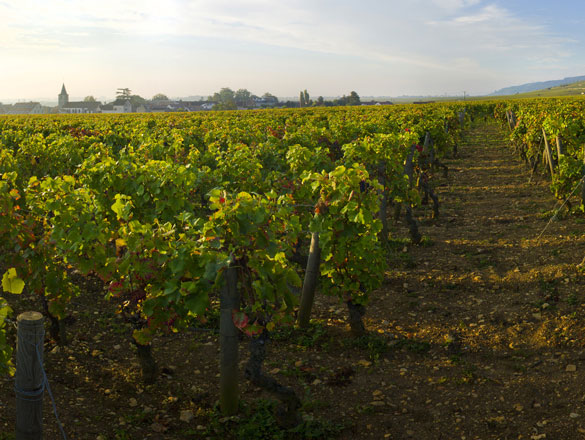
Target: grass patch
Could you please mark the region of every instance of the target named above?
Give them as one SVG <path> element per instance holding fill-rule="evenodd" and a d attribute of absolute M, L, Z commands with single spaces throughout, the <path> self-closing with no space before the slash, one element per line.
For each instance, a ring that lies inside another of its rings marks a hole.
<path fill-rule="evenodd" d="M 343 341 L 343 345 L 347 348 L 357 348 L 366 351 L 370 360 L 375 362 L 388 352 L 390 347 L 387 338 L 380 335 L 374 334 L 368 334 L 360 337 L 347 339 Z"/>
<path fill-rule="evenodd" d="M 276 415 L 278 411 L 278 403 L 272 400 L 260 399 L 250 405 L 242 403 L 240 410 L 240 415 L 232 417 L 223 417 L 218 408 L 214 408 L 210 415 L 209 424 L 203 434 L 203 438 L 234 440 L 285 440 L 308 439 L 332 439 L 338 436 L 345 428 L 343 424 L 317 420 L 310 416 L 305 414 L 302 423 L 293 428 L 284 428 L 279 425 Z M 187 434 L 201 435 L 202 433 L 194 431 Z"/>
<path fill-rule="evenodd" d="M 394 346 L 395 348 L 400 349 L 405 349 L 410 352 L 420 354 L 426 354 L 430 349 L 430 343 L 425 341 L 417 341 L 409 339 L 400 339 Z"/>
<path fill-rule="evenodd" d="M 275 341 L 287 341 L 297 346 L 305 348 L 312 348 L 323 344 L 329 341 L 329 339 L 325 325 L 321 322 L 311 322 L 307 329 L 290 326 L 281 327 L 271 333 L 271 339 Z"/>

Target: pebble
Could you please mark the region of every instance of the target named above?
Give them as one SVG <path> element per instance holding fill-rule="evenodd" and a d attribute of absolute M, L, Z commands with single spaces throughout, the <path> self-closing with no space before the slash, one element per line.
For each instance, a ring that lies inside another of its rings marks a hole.
<path fill-rule="evenodd" d="M 571 413 L 570 416 L 570 418 L 575 419 L 580 417 L 580 415 L 576 413 Z"/>
<path fill-rule="evenodd" d="M 129 401 L 129 406 L 132 407 L 136 407 L 138 404 L 137 399 L 133 398 L 130 398 Z"/>
<path fill-rule="evenodd" d="M 194 414 L 189 410 L 182 410 L 180 413 L 180 420 L 187 423 L 194 419 Z"/>
<path fill-rule="evenodd" d="M 161 433 L 165 431 L 167 429 L 162 425 L 161 424 L 154 422 L 156 423 L 152 423 L 150 427 L 154 432 Z"/>

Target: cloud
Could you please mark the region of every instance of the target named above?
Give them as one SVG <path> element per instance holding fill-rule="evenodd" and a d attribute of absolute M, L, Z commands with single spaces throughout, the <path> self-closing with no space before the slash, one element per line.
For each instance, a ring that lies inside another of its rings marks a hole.
<path fill-rule="evenodd" d="M 464 8 L 476 5 L 482 2 L 480 0 L 432 0 L 433 3 L 443 9 L 450 11 L 458 10 Z"/>
<path fill-rule="evenodd" d="M 505 70 L 524 69 L 542 65 L 539 58 L 555 63 L 570 56 L 574 41 L 558 35 L 542 22 L 530 21 L 510 9 L 485 0 L 363 0 L 358 4 L 351 0 L 291 0 L 276 2 L 269 0 L 166 0 L 163 8 L 159 0 L 110 0 L 90 1 L 62 0 L 0 0 L 0 52 L 16 52 L 32 58 L 37 54 L 87 52 L 101 53 L 104 59 L 124 44 L 134 53 L 159 59 L 197 57 L 203 49 L 211 52 L 210 40 L 219 51 L 245 44 L 258 53 L 279 50 L 283 52 L 321 54 L 344 60 L 356 72 L 361 64 L 389 73 L 396 83 L 408 84 L 411 78 L 431 78 L 442 75 L 453 84 L 495 76 Z M 241 66 L 251 71 L 255 66 Z"/>

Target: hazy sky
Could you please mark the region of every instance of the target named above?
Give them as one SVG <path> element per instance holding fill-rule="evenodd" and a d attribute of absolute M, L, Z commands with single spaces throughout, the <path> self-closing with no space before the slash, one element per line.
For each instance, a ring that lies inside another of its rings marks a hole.
<path fill-rule="evenodd" d="M 113 97 L 117 88 L 126 87 L 147 99 L 159 91 L 170 96 L 209 95 L 222 87 L 245 88 L 258 95 L 268 91 L 279 96 L 297 96 L 300 89 L 307 89 L 312 96 L 337 96 L 356 90 L 360 96 L 375 95 L 488 93 L 501 87 L 534 81 L 585 75 L 585 1 L 507 0 L 146 0 L 0 0 L 0 99 L 22 99 L 55 98 L 64 82 L 71 97 Z"/>

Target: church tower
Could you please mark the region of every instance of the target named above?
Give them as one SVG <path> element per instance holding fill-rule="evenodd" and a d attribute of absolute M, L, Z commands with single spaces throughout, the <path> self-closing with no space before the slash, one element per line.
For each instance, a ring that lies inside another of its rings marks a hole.
<path fill-rule="evenodd" d="M 64 85 L 63 83 L 61 92 L 58 96 L 58 106 L 60 109 L 64 107 L 69 101 L 69 97 Z"/>

